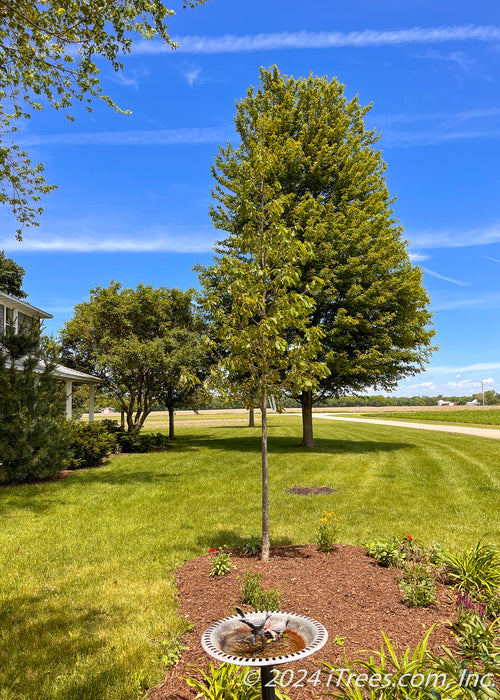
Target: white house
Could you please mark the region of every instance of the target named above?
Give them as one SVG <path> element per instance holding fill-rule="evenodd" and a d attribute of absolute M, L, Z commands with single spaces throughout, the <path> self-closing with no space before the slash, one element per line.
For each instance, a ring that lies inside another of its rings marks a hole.
<path fill-rule="evenodd" d="M 16 333 L 22 332 L 23 329 L 30 329 L 35 320 L 50 319 L 52 315 L 24 301 L 0 291 L 0 335 L 3 335 L 9 327 Z M 101 381 L 100 378 L 57 364 L 53 375 L 66 383 L 66 415 L 67 419 L 72 419 L 72 397 L 74 384 L 85 384 L 89 386 L 89 404 L 88 408 L 89 422 L 94 420 L 94 405 L 95 385 Z"/>

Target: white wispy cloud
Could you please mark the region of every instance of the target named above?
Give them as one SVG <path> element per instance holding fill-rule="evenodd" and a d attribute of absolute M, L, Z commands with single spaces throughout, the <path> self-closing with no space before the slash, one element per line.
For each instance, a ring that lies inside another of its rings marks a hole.
<path fill-rule="evenodd" d="M 429 256 L 425 254 L 418 252 L 411 252 L 409 255 L 410 261 L 413 263 L 418 263 L 426 260 L 429 259 Z"/>
<path fill-rule="evenodd" d="M 200 77 L 202 72 L 202 68 L 198 66 L 191 66 L 184 69 L 183 74 L 189 86 L 191 87 L 202 82 Z"/>
<path fill-rule="evenodd" d="M 398 46 L 409 44 L 431 44 L 462 41 L 496 42 L 500 39 L 500 26 L 485 26 L 465 25 L 466 26 L 415 27 L 408 29 L 382 31 L 369 29 L 361 31 L 345 32 L 309 32 L 305 31 L 291 32 L 265 33 L 252 35 L 192 36 L 175 37 L 178 44 L 177 52 L 188 54 L 208 54 L 237 53 L 272 50 L 299 49 L 322 49 L 326 48 Z M 157 54 L 170 53 L 172 48 L 159 42 L 141 41 L 134 46 L 133 53 L 137 55 L 142 54 Z"/>
<path fill-rule="evenodd" d="M 434 121 L 442 121 L 455 123 L 464 122 L 477 119 L 483 119 L 500 116 L 500 107 L 485 108 L 455 112 L 435 112 L 383 114 L 370 113 L 368 118 L 379 125 L 403 123 L 412 123 Z"/>
<path fill-rule="evenodd" d="M 489 256 L 483 256 L 484 258 L 494 262 L 500 264 L 500 260 Z"/>
<path fill-rule="evenodd" d="M 433 145 L 461 140 L 485 139 L 500 138 L 500 128 L 493 128 L 491 129 L 480 129 L 453 131 L 444 131 L 439 129 L 430 131 L 414 132 L 408 131 L 404 132 L 392 131 L 384 132 L 382 136 L 382 142 L 384 146 L 391 147 L 407 147 Z"/>
<path fill-rule="evenodd" d="M 113 235 L 99 234 L 98 226 L 94 226 L 94 233 L 75 231 L 71 236 L 60 235 L 26 234 L 22 242 L 18 242 L 12 238 L 0 238 L 0 249 L 11 252 L 68 253 L 206 253 L 211 251 L 217 236 L 213 230 L 198 232 L 194 230 L 181 229 L 177 231 L 165 230 L 158 226 L 137 230 L 131 238 L 129 227 L 123 236 L 113 231 Z"/>
<path fill-rule="evenodd" d="M 500 369 L 500 362 L 495 362 L 485 362 L 472 364 L 463 366 L 447 365 L 442 365 L 430 366 L 426 371 L 426 373 L 441 374 L 445 374 L 449 373 L 452 374 L 468 372 L 482 372 Z"/>
<path fill-rule="evenodd" d="M 455 284 L 459 286 L 468 286 L 468 283 L 462 281 L 447 277 L 441 274 L 427 268 L 423 268 L 425 273 L 438 279 L 446 281 Z"/>
<path fill-rule="evenodd" d="M 408 233 L 412 246 L 425 249 L 438 248 L 448 248 L 463 247 L 479 245 L 486 245 L 500 242 L 500 221 L 489 226 L 462 231 L 451 229 L 439 231 L 427 231 Z"/>
<path fill-rule="evenodd" d="M 459 310 L 476 309 L 496 309 L 500 308 L 500 293 L 493 293 L 478 297 L 452 300 L 433 301 L 432 306 L 433 311 Z"/>
<path fill-rule="evenodd" d="M 110 132 L 90 132 L 25 135 L 18 141 L 24 146 L 59 145 L 159 145 L 185 144 L 218 143 L 227 139 L 231 132 L 226 127 L 200 127 L 196 128 L 184 128 L 157 130 L 122 131 Z"/>
<path fill-rule="evenodd" d="M 437 395 L 441 394 L 445 396 L 449 395 L 468 396 L 477 393 L 481 390 L 480 380 L 469 380 L 465 379 L 460 381 L 452 380 L 444 382 L 427 381 L 409 384 L 400 384 L 395 394 L 404 396 L 411 392 L 415 395 Z M 489 378 L 483 381 L 485 390 L 491 389 L 495 386 L 495 382 L 493 378 Z"/>

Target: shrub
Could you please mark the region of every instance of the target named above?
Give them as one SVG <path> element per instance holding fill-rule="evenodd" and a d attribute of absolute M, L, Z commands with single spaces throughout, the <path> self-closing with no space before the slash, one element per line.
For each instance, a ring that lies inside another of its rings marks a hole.
<path fill-rule="evenodd" d="M 248 569 L 245 572 L 241 588 L 241 599 L 244 604 L 251 605 L 255 611 L 274 611 L 280 609 L 281 592 L 277 588 L 264 587 L 263 583 L 264 573 L 260 570 Z"/>
<path fill-rule="evenodd" d="M 447 580 L 454 586 L 471 594 L 485 593 L 491 596 L 497 593 L 500 583 L 500 558 L 497 548 L 490 544 L 483 544 L 481 539 L 476 545 L 462 553 L 457 555 L 446 552 L 442 554 L 442 562 Z"/>
<path fill-rule="evenodd" d="M 100 423 L 85 423 L 73 422 L 70 427 L 70 445 L 72 453 L 72 457 L 69 461 L 69 468 L 76 469 L 91 468 L 99 465 L 103 459 L 116 449 L 116 439 Z"/>
<path fill-rule="evenodd" d="M 322 517 L 316 531 L 316 540 L 319 551 L 329 553 L 333 550 L 338 541 L 340 527 L 339 523 L 343 519 L 334 513 L 328 513 L 327 511 L 323 511 L 323 517 Z"/>
<path fill-rule="evenodd" d="M 127 453 L 144 453 L 152 451 L 158 448 L 169 447 L 170 443 L 168 436 L 162 433 L 129 432 L 122 429 L 115 420 L 109 419 L 105 419 L 99 422 L 105 426 L 107 430 L 115 436 L 120 451 Z"/>
<path fill-rule="evenodd" d="M 404 577 L 400 580 L 398 584 L 404 600 L 410 607 L 428 607 L 436 601 L 436 584 L 434 579 L 423 564 L 415 564 L 411 566 L 406 565 Z"/>
<path fill-rule="evenodd" d="M 211 567 L 209 575 L 210 577 L 227 575 L 234 567 L 231 560 L 231 554 L 226 551 L 226 547 L 225 545 L 217 550 L 215 549 L 209 551 L 216 552 L 211 563 Z"/>
<path fill-rule="evenodd" d="M 120 430 L 117 434 L 118 444 L 122 452 L 129 453 L 145 453 L 150 452 L 158 448 L 164 447 L 170 444 L 168 437 L 162 433 L 145 433 L 135 432 L 131 433 Z"/>

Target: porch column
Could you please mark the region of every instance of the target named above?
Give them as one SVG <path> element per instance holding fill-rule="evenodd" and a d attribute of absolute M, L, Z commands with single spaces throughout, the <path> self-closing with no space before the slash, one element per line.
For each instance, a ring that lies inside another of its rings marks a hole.
<path fill-rule="evenodd" d="M 89 419 L 88 417 L 89 422 L 93 422 L 94 420 L 94 408 L 95 388 L 95 384 L 93 383 L 89 385 L 89 398 L 88 413 Z"/>
<path fill-rule="evenodd" d="M 72 380 L 66 380 L 66 417 L 69 421 L 72 417 L 72 387 L 73 385 Z"/>

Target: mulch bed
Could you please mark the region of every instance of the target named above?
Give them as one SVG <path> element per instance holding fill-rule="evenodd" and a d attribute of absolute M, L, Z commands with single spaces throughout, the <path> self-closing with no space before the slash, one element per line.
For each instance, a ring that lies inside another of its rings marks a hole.
<path fill-rule="evenodd" d="M 443 623 L 434 630 L 430 639 L 430 649 L 437 651 L 441 644 L 453 649 L 453 641 L 448 621 L 455 619 L 454 597 L 447 586 L 438 583 L 438 602 L 429 608 L 408 608 L 402 601 L 397 582 L 401 572 L 382 568 L 359 547 L 340 546 L 331 554 L 320 553 L 314 546 L 288 546 L 272 548 L 270 561 L 264 565 L 265 583 L 282 591 L 281 609 L 307 615 L 321 622 L 330 634 L 326 646 L 315 655 L 289 666 L 296 672 L 305 668 L 312 675 L 319 667 L 317 661 L 322 660 L 343 668 L 345 655 L 348 659 L 359 658 L 361 650 L 379 650 L 382 642 L 381 630 L 402 650 L 417 643 L 433 623 Z M 208 626 L 219 619 L 235 613 L 233 605 L 240 605 L 240 583 L 245 569 L 261 567 L 258 557 L 244 556 L 240 550 L 233 550 L 232 559 L 236 569 L 225 577 L 209 579 L 211 555 L 207 554 L 184 564 L 177 573 L 178 594 L 180 611 L 194 626 L 183 638 L 187 649 L 159 687 L 151 691 L 148 700 L 189 700 L 197 694 L 180 678 L 184 674 L 193 675 L 193 669 L 185 669 L 189 663 L 205 668 L 212 660 L 204 653 L 199 639 Z M 326 691 L 325 685 L 314 688 L 309 683 L 308 687 L 288 689 L 288 694 L 295 700 L 306 700 Z M 335 642 L 335 637 L 345 637 L 344 647 Z"/>
<path fill-rule="evenodd" d="M 330 495 L 335 493 L 335 490 L 325 486 L 319 487 L 309 487 L 295 486 L 290 489 L 286 492 L 295 495 Z"/>

